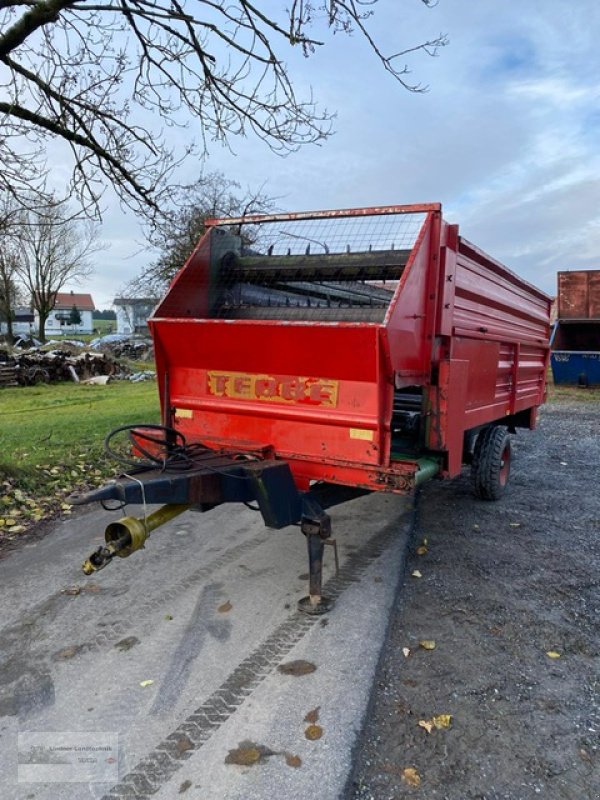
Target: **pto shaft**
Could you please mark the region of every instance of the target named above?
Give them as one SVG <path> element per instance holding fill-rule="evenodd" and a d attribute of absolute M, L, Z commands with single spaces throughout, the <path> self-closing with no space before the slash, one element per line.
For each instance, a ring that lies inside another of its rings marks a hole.
<path fill-rule="evenodd" d="M 150 532 L 179 515 L 189 508 L 189 504 L 166 504 L 145 518 L 125 517 L 108 525 L 105 530 L 105 537 L 106 545 L 99 547 L 82 565 L 84 573 L 88 575 L 105 567 L 116 556 L 124 558 L 143 547 Z"/>

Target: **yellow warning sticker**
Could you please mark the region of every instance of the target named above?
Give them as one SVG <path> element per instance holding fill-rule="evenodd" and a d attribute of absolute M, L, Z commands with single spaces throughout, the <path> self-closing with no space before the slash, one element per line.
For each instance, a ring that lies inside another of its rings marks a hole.
<path fill-rule="evenodd" d="M 175 416 L 179 418 L 179 419 L 183 419 L 187 418 L 189 419 L 193 418 L 193 410 L 189 409 L 177 408 L 175 410 Z"/>
<path fill-rule="evenodd" d="M 350 438 L 368 441 L 373 441 L 374 435 L 374 430 L 355 428 L 350 428 L 349 431 Z"/>

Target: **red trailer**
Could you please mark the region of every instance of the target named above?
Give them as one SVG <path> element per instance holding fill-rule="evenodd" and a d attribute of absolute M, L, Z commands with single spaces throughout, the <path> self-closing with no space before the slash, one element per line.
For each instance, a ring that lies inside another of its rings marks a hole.
<path fill-rule="evenodd" d="M 77 498 L 78 503 L 115 496 L 130 503 L 140 499 L 205 508 L 224 501 L 256 499 L 268 525 L 276 528 L 300 520 L 309 542 L 312 581 L 307 610 L 320 610 L 320 560 L 323 540 L 329 536 L 329 519 L 322 509 L 349 494 L 332 487 L 350 487 L 352 491 L 411 492 L 424 478 L 458 476 L 464 463 L 471 463 L 476 494 L 485 499 L 497 499 L 503 492 L 510 471 L 509 431 L 534 427 L 537 407 L 544 401 L 549 352 L 550 298 L 458 235 L 458 226 L 444 222 L 440 204 L 429 204 L 214 219 L 149 321 L 154 341 L 165 435 L 137 428 L 131 438 L 150 472 Z M 118 553 L 135 550 L 131 532 L 125 525 L 106 536 L 109 543 L 129 537 Z M 108 563 L 114 551 L 85 562 L 88 572 Z"/>

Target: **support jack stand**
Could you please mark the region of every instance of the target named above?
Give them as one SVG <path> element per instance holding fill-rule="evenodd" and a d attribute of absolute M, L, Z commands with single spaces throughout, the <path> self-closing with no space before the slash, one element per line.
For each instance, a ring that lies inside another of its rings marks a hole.
<path fill-rule="evenodd" d="M 337 548 L 337 543 L 331 537 L 331 518 L 324 512 L 317 516 L 302 516 L 301 529 L 307 539 L 309 562 L 309 595 L 300 599 L 298 603 L 298 609 L 307 614 L 314 615 L 321 615 L 326 613 L 333 607 L 333 599 L 322 596 L 322 569 L 324 549 L 326 544 L 333 546 L 337 574 L 339 567 Z"/>

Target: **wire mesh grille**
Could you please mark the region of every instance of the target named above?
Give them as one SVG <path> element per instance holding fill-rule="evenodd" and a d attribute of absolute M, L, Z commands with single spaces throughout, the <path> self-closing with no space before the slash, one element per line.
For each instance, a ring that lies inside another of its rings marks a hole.
<path fill-rule="evenodd" d="M 213 316 L 232 319 L 269 319 L 382 322 L 385 314 L 425 219 L 424 213 L 268 221 L 231 227 L 214 227 L 211 248 L 212 275 L 216 278 L 212 306 Z"/>

